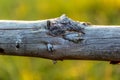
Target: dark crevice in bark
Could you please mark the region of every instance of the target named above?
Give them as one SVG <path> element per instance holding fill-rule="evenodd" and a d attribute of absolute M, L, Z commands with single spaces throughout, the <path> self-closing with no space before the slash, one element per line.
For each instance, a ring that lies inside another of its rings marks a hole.
<path fill-rule="evenodd" d="M 19 47 L 20 49 L 20 44 L 18 42 L 16 45 L 17 50 Z"/>

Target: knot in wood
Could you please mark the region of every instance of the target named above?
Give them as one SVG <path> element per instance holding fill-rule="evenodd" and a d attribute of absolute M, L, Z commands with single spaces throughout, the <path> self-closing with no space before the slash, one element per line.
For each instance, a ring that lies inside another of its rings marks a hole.
<path fill-rule="evenodd" d="M 55 36 L 61 36 L 65 34 L 67 32 L 76 32 L 84 34 L 84 28 L 79 25 L 80 23 L 78 22 L 76 22 L 70 19 L 64 15 L 62 15 L 62 16 L 54 20 L 50 21 L 48 19 L 47 23 L 47 27 L 49 30 L 50 31 L 49 34 Z M 83 24 L 84 25 L 81 24 L 83 26 L 87 26 Z"/>

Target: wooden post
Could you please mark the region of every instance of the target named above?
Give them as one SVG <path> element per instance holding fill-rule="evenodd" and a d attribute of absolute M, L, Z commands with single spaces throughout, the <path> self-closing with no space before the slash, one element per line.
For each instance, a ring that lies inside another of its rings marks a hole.
<path fill-rule="evenodd" d="M 20 56 L 37 57 L 55 60 L 64 60 L 68 59 L 81 60 L 93 60 L 112 61 L 120 61 L 120 26 L 107 26 L 95 25 L 91 25 L 87 23 L 74 21 L 64 15 L 61 15 L 63 16 L 57 18 L 44 20 L 36 21 L 13 21 L 1 20 L 0 23 L 0 54 L 3 55 L 11 55 Z"/>

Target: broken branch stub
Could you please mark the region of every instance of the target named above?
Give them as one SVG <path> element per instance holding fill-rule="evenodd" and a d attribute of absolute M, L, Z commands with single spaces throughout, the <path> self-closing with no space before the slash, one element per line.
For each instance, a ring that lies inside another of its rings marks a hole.
<path fill-rule="evenodd" d="M 47 22 L 47 27 L 49 31 L 49 33 L 48 34 L 55 37 L 56 36 L 57 37 L 61 37 L 65 39 L 76 43 L 81 41 L 82 40 L 83 40 L 81 36 L 85 34 L 84 29 L 84 27 L 88 26 L 88 25 L 84 23 L 76 22 L 70 19 L 64 15 L 62 15 L 62 16 L 58 18 L 51 21 L 49 19 Z"/>

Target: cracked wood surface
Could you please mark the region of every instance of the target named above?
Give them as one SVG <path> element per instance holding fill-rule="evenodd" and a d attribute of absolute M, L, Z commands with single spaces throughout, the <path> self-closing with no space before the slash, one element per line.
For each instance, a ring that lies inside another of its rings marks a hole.
<path fill-rule="evenodd" d="M 11 55 L 20 56 L 37 57 L 55 60 L 64 60 L 68 59 L 81 60 L 92 60 L 111 61 L 120 61 L 120 26 L 108 26 L 94 25 L 90 25 L 86 23 L 81 22 L 77 22 L 70 19 L 64 15 L 63 16 L 56 18 L 47 20 L 31 21 L 13 21 L 1 20 L 0 23 L 0 54 L 3 55 Z M 48 25 L 48 21 L 52 22 L 50 23 Z M 47 27 L 53 27 L 51 29 Z M 53 35 L 54 33 L 58 35 Z M 51 35 L 51 31 L 52 29 L 52 33 Z M 50 24 L 52 23 L 52 26 Z"/>

